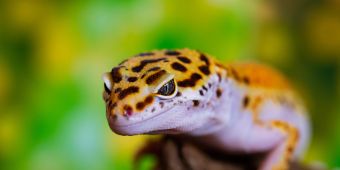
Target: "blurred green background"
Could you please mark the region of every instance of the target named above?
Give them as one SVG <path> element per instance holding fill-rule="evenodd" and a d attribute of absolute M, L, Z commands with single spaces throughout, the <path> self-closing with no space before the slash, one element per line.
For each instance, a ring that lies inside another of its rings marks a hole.
<path fill-rule="evenodd" d="M 0 169 L 131 169 L 133 153 L 143 144 L 145 136 L 123 137 L 113 134 L 108 127 L 105 115 L 105 107 L 102 98 L 103 83 L 100 75 L 126 58 L 140 52 L 156 49 L 188 47 L 206 52 L 224 61 L 241 60 L 258 60 L 277 67 L 289 77 L 304 97 L 311 115 L 314 130 L 312 143 L 306 157 L 307 162 L 320 161 L 331 167 L 340 166 L 340 4 L 339 0 L 287 0 L 283 1 L 221 0 L 124 0 L 62 1 L 17 0 L 0 2 Z M 152 162 L 151 158 L 144 166 L 148 167 Z"/>

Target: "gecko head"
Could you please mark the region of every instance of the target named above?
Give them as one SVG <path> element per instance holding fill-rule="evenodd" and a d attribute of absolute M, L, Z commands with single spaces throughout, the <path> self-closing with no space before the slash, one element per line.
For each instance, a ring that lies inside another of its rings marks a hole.
<path fill-rule="evenodd" d="M 116 133 L 123 135 L 148 134 L 168 134 L 189 133 L 206 126 L 205 120 L 209 120 L 209 109 L 210 99 L 215 96 L 219 77 L 212 68 L 210 59 L 203 54 L 189 49 L 172 51 L 164 50 L 139 54 L 123 62 L 109 72 L 103 74 L 104 86 L 103 97 L 106 103 L 106 115 L 111 129 Z"/>

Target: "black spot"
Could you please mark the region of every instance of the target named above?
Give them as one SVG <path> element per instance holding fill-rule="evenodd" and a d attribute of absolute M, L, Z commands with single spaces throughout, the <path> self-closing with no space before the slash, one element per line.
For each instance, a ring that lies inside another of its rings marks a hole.
<path fill-rule="evenodd" d="M 151 72 L 156 71 L 161 69 L 161 68 L 157 66 L 158 67 L 155 67 L 151 68 L 144 73 L 141 77 L 142 80 L 149 72 Z"/>
<path fill-rule="evenodd" d="M 149 84 L 151 84 L 155 81 L 159 79 L 162 75 L 166 74 L 166 71 L 162 70 L 159 71 L 151 75 L 146 79 L 146 83 Z"/>
<path fill-rule="evenodd" d="M 210 74 L 209 66 L 199 66 L 199 69 L 203 74 L 208 75 Z"/>
<path fill-rule="evenodd" d="M 111 115 L 109 115 L 110 122 L 111 121 L 116 121 L 117 119 L 117 115 L 115 114 Z"/>
<path fill-rule="evenodd" d="M 200 55 L 200 59 L 204 62 L 205 62 L 206 65 L 210 65 L 209 59 L 205 56 L 207 55 L 201 53 Z"/>
<path fill-rule="evenodd" d="M 114 93 L 117 93 L 121 91 L 123 89 L 119 88 L 116 88 L 118 89 L 115 89 Z"/>
<path fill-rule="evenodd" d="M 248 77 L 244 77 L 243 80 L 244 83 L 248 85 L 250 84 L 250 81 Z"/>
<path fill-rule="evenodd" d="M 231 73 L 235 79 L 239 81 L 240 79 L 240 78 L 236 70 L 235 69 L 231 69 Z"/>
<path fill-rule="evenodd" d="M 220 81 L 221 83 L 222 78 L 221 73 L 217 73 L 219 83 Z"/>
<path fill-rule="evenodd" d="M 151 68 L 148 70 L 147 71 L 147 72 L 156 71 L 162 69 L 159 67 L 155 67 Z"/>
<path fill-rule="evenodd" d="M 227 70 L 227 68 L 223 65 L 219 63 L 216 63 L 216 67 L 217 66 L 223 69 Z"/>
<path fill-rule="evenodd" d="M 204 96 L 203 90 L 199 90 L 200 95 L 203 96 Z"/>
<path fill-rule="evenodd" d="M 145 99 L 145 104 L 151 104 L 153 101 L 153 97 L 151 95 L 149 96 Z"/>
<path fill-rule="evenodd" d="M 144 102 L 139 102 L 136 104 L 136 108 L 139 110 L 140 110 L 144 109 L 145 105 Z"/>
<path fill-rule="evenodd" d="M 218 98 L 221 97 L 222 93 L 222 90 L 221 89 L 217 89 L 216 91 L 216 95 Z"/>
<path fill-rule="evenodd" d="M 206 91 L 208 91 L 207 86 L 206 88 L 203 84 L 202 88 Z"/>
<path fill-rule="evenodd" d="M 164 102 L 161 102 L 159 103 L 161 108 L 165 107 L 164 106 Z"/>
<path fill-rule="evenodd" d="M 182 61 L 184 63 L 191 63 L 191 60 L 189 58 L 182 56 L 178 56 L 178 58 L 177 56 L 178 60 Z"/>
<path fill-rule="evenodd" d="M 182 95 L 181 92 L 179 92 L 175 95 L 178 97 Z"/>
<path fill-rule="evenodd" d="M 208 83 L 208 87 L 211 88 L 212 86 L 212 84 L 210 83 Z"/>
<path fill-rule="evenodd" d="M 174 69 L 181 72 L 186 72 L 187 70 L 187 68 L 181 64 L 177 62 L 173 62 L 175 63 L 171 63 L 173 64 L 171 65 L 173 69 Z"/>
<path fill-rule="evenodd" d="M 112 79 L 115 83 L 119 83 L 122 79 L 122 76 L 119 71 L 120 67 L 116 67 L 112 69 L 111 73 Z"/>
<path fill-rule="evenodd" d="M 143 52 L 145 53 L 141 53 L 137 55 L 141 57 L 154 55 L 154 53 L 150 52 Z"/>
<path fill-rule="evenodd" d="M 294 150 L 295 149 L 291 146 L 290 146 L 288 147 L 287 148 L 287 152 L 292 153 Z"/>
<path fill-rule="evenodd" d="M 178 82 L 178 86 L 183 87 L 193 87 L 195 86 L 197 81 L 203 78 L 202 77 L 201 75 L 197 73 L 193 73 L 189 79 L 186 79 Z"/>
<path fill-rule="evenodd" d="M 132 87 L 128 87 L 128 88 L 123 90 L 119 93 L 118 98 L 121 100 L 125 98 L 127 96 L 131 94 L 136 93 L 140 90 L 139 89 L 137 86 L 130 86 Z"/>
<path fill-rule="evenodd" d="M 133 67 L 132 70 L 134 72 L 140 72 L 147 64 L 152 63 L 158 62 L 166 59 L 164 58 L 161 58 L 157 59 L 153 59 L 145 60 L 141 61 L 140 65 L 138 66 Z"/>
<path fill-rule="evenodd" d="M 154 108 L 152 108 L 151 112 L 153 112 L 157 109 Z"/>
<path fill-rule="evenodd" d="M 199 105 L 199 101 L 197 100 L 193 100 L 193 106 L 196 107 Z"/>
<path fill-rule="evenodd" d="M 245 96 L 243 99 L 243 107 L 246 108 L 247 108 L 248 105 L 250 100 L 248 96 Z"/>
<path fill-rule="evenodd" d="M 177 51 L 172 50 L 168 50 L 164 53 L 167 55 L 172 55 L 170 56 L 179 55 L 181 54 Z"/>
<path fill-rule="evenodd" d="M 127 79 L 129 82 L 133 82 L 137 81 L 138 78 L 136 77 L 130 77 Z"/>

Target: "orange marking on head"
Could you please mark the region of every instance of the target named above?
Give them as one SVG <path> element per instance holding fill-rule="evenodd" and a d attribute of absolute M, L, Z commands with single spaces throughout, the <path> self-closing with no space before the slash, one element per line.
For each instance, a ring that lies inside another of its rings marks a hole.
<path fill-rule="evenodd" d="M 290 88 L 290 86 L 288 82 L 280 73 L 273 69 L 269 67 L 263 65 L 257 64 L 232 64 L 228 65 L 228 70 L 233 78 L 237 81 L 246 85 L 257 87 L 268 88 L 279 89 L 283 89 Z"/>

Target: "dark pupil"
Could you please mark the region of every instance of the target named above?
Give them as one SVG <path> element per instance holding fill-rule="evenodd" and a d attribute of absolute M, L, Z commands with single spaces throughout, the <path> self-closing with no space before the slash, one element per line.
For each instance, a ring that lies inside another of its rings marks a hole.
<path fill-rule="evenodd" d="M 158 90 L 158 94 L 165 95 L 163 96 L 168 96 L 174 93 L 175 89 L 175 87 L 174 80 L 172 80 L 170 81 L 164 85 Z"/>
<path fill-rule="evenodd" d="M 110 94 L 111 92 L 111 90 L 107 87 L 105 83 L 104 84 L 104 88 L 106 92 Z"/>

